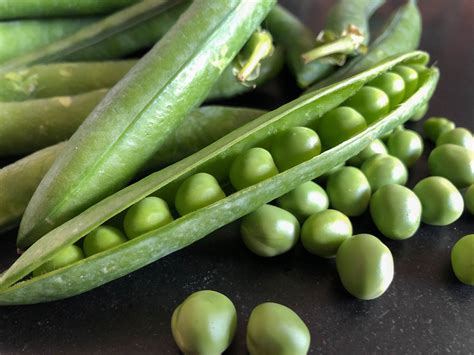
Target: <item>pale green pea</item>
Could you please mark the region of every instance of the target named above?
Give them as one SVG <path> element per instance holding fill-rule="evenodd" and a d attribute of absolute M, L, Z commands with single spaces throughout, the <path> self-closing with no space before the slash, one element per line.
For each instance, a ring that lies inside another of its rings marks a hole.
<path fill-rule="evenodd" d="M 387 72 L 380 75 L 370 82 L 368 85 L 374 87 L 378 88 L 385 92 L 389 98 L 390 105 L 390 109 L 394 109 L 396 106 L 402 102 L 405 96 L 405 82 L 401 76 L 393 72 Z"/>
<path fill-rule="evenodd" d="M 301 221 L 314 214 L 327 209 L 329 204 L 328 196 L 323 188 L 317 184 L 311 181 L 304 183 L 288 193 L 278 198 L 277 202 L 280 207 L 291 213 Z"/>
<path fill-rule="evenodd" d="M 347 161 L 348 165 L 359 167 L 369 158 L 377 154 L 388 154 L 388 151 L 384 143 L 380 139 L 376 139 L 370 143 L 367 147 L 358 154 Z"/>
<path fill-rule="evenodd" d="M 444 132 L 440 135 L 436 141 L 436 147 L 445 144 L 453 144 L 461 146 L 469 150 L 474 150 L 474 139 L 472 133 L 468 130 L 464 128 L 455 128 Z"/>
<path fill-rule="evenodd" d="M 431 175 L 444 177 L 451 181 L 456 187 L 461 188 L 467 187 L 474 183 L 474 151 L 472 151 L 460 146 L 451 144 L 444 144 L 433 149 L 428 159 L 429 170 Z"/>
<path fill-rule="evenodd" d="M 82 249 L 76 245 L 71 245 L 66 247 L 60 251 L 52 258 L 33 271 L 33 276 L 35 277 L 69 265 L 84 258 L 84 255 Z"/>
<path fill-rule="evenodd" d="M 396 73 L 402 77 L 405 83 L 405 95 L 403 100 L 406 100 L 408 98 L 417 90 L 418 86 L 418 74 L 414 69 L 404 65 L 396 65 L 391 71 Z"/>
<path fill-rule="evenodd" d="M 474 286 L 474 234 L 470 234 L 465 236 L 458 240 L 452 249 L 451 254 L 451 262 L 453 270 L 455 274 L 459 281 L 468 285 Z"/>
<path fill-rule="evenodd" d="M 423 141 L 421 137 L 417 132 L 410 130 L 404 130 L 393 133 L 388 140 L 388 148 L 389 154 L 398 158 L 408 167 L 411 167 L 421 156 L 423 152 L 424 146 Z"/>
<path fill-rule="evenodd" d="M 426 136 L 429 139 L 433 142 L 436 142 L 439 137 L 442 133 L 446 132 L 455 128 L 455 123 L 443 117 L 430 117 L 424 122 L 423 129 Z"/>
<path fill-rule="evenodd" d="M 344 102 L 344 105 L 354 109 L 364 117 L 367 125 L 377 121 L 383 117 L 389 112 L 390 108 L 389 98 L 385 92 L 377 88 L 370 86 L 364 86 L 353 96 Z"/>
<path fill-rule="evenodd" d="M 123 233 L 118 229 L 114 227 L 104 225 L 100 226 L 91 232 L 84 238 L 83 247 L 84 252 L 86 256 L 90 256 L 112 248 L 118 245 L 125 243 L 127 239 Z"/>
<path fill-rule="evenodd" d="M 382 186 L 389 184 L 396 184 L 405 185 L 408 179 L 408 170 L 400 159 L 389 155 L 384 155 L 380 154 L 372 157 L 367 160 L 362 164 L 361 169 L 364 174 L 367 177 L 373 193 Z"/>

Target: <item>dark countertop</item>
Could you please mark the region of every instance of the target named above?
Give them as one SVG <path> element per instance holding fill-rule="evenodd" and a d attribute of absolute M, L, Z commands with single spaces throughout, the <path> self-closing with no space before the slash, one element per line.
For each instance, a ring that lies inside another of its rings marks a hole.
<path fill-rule="evenodd" d="M 251 310 L 258 304 L 267 301 L 282 303 L 295 310 L 307 324 L 312 334 L 311 353 L 474 353 L 474 289 L 457 281 L 450 267 L 450 249 L 458 238 L 474 231 L 474 217 L 464 214 L 460 220 L 447 227 L 434 227 L 423 225 L 413 238 L 400 242 L 380 238 L 391 248 L 395 261 L 395 278 L 388 291 L 379 299 L 364 302 L 351 297 L 340 285 L 333 260 L 324 260 L 307 254 L 299 244 L 292 252 L 272 259 L 264 259 L 251 254 L 240 242 L 237 223 L 225 227 L 199 242 L 138 271 L 85 294 L 57 302 L 29 306 L 0 308 L 0 354 L 24 353 L 45 354 L 78 353 L 139 353 L 178 354 L 170 329 L 170 316 L 175 307 L 192 292 L 203 289 L 211 289 L 224 293 L 234 302 L 239 316 L 238 331 L 228 354 L 245 354 L 245 325 Z M 461 126 L 474 130 L 473 116 L 474 81 L 472 37 L 474 30 L 474 3 L 470 0 L 445 1 L 431 0 L 420 3 L 424 19 L 424 31 L 421 48 L 430 52 L 433 60 L 441 69 L 441 80 L 430 106 L 429 115 L 447 116 Z M 280 78 L 254 92 L 230 102 L 271 109 L 296 96 L 298 91 L 285 71 Z M 281 1 L 297 14 L 316 31 L 321 28 L 330 1 L 300 0 Z M 13 232 L 2 237 L 0 251 L 0 271 L 15 258 Z M 352 219 L 356 233 L 367 232 L 380 236 L 370 221 L 369 216 Z M 427 174 L 426 150 L 422 161 L 410 170 L 410 187 Z M 391 0 L 377 15 L 386 16 L 401 2 Z M 421 124 L 410 124 L 419 130 Z M 433 147 L 427 144 L 427 152 Z"/>

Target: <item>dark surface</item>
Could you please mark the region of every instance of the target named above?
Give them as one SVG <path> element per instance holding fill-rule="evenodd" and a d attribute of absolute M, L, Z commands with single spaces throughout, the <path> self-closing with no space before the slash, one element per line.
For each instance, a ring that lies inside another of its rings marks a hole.
<path fill-rule="evenodd" d="M 0 309 L 0 354 L 21 353 L 49 354 L 72 353 L 141 353 L 178 354 L 171 335 L 169 323 L 172 311 L 188 294 L 201 289 L 212 289 L 226 294 L 234 303 L 238 311 L 239 323 L 235 339 L 228 354 L 245 354 L 245 332 L 247 319 L 253 307 L 265 301 L 279 302 L 292 308 L 304 319 L 312 334 L 311 352 L 341 353 L 474 353 L 474 288 L 460 284 L 455 278 L 450 267 L 450 249 L 458 238 L 474 231 L 474 218 L 465 214 L 460 220 L 448 227 L 423 226 L 413 238 L 399 243 L 382 238 L 392 251 L 395 261 L 395 278 L 389 290 L 377 300 L 362 302 L 348 295 L 340 284 L 333 260 L 324 260 L 308 254 L 299 246 L 285 255 L 270 259 L 259 258 L 246 250 L 239 238 L 238 223 L 223 228 L 196 244 L 132 274 L 85 294 L 53 303 L 19 307 L 4 307 Z M 432 101 L 429 114 L 447 116 L 460 125 L 474 130 L 473 115 L 474 80 L 472 39 L 474 14 L 473 0 L 443 1 L 421 1 L 424 18 L 424 33 L 421 48 L 428 51 L 441 70 L 441 81 Z M 288 73 L 283 73 L 280 78 L 253 93 L 231 102 L 271 109 L 299 94 Z M 316 31 L 321 29 L 326 11 L 332 1 L 282 1 Z M 2 236 L 0 251 L 0 271 L 15 258 L 13 234 Z M 356 233 L 369 232 L 379 236 L 367 215 L 353 220 Z M 409 187 L 428 174 L 425 154 L 423 161 L 410 171 Z M 377 15 L 386 17 L 401 1 L 390 1 Z M 427 144 L 428 152 L 433 147 Z"/>

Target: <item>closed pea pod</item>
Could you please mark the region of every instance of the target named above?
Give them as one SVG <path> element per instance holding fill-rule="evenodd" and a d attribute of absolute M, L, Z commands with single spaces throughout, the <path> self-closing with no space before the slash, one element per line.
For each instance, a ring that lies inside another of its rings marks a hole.
<path fill-rule="evenodd" d="M 428 164 L 431 175 L 444 177 L 451 181 L 457 188 L 464 188 L 474 183 L 474 152 L 458 145 L 448 144 L 444 144 L 435 148 L 430 154 L 428 160 Z"/>
<path fill-rule="evenodd" d="M 474 139 L 472 133 L 468 130 L 464 128 L 455 128 L 448 131 L 441 133 L 436 141 L 436 145 L 439 146 L 445 144 L 453 144 L 461 146 L 469 150 L 474 151 Z"/>
<path fill-rule="evenodd" d="M 424 132 L 427 138 L 431 140 L 432 142 L 436 142 L 438 138 L 442 133 L 446 132 L 455 128 L 455 123 L 443 117 L 430 117 L 424 122 L 423 127 Z"/>
<path fill-rule="evenodd" d="M 451 260 L 452 268 L 458 280 L 465 284 L 469 285 L 474 286 L 474 234 L 470 234 L 463 237 L 457 241 L 452 249 L 451 254 Z"/>
<path fill-rule="evenodd" d="M 368 125 L 378 120 L 388 113 L 390 109 L 389 103 L 389 99 L 385 92 L 377 88 L 370 86 L 366 86 L 357 93 L 352 97 L 347 100 L 345 104 L 359 112 L 365 119 Z"/>
<path fill-rule="evenodd" d="M 348 164 L 356 167 L 360 167 L 367 159 L 375 155 L 380 154 L 389 154 L 385 145 L 380 139 L 377 139 L 372 142 L 365 148 L 360 153 L 348 160 Z"/>
<path fill-rule="evenodd" d="M 83 246 L 84 252 L 86 256 L 90 256 L 101 252 L 109 249 L 126 242 L 128 240 L 123 233 L 118 229 L 114 227 L 110 226 L 101 226 L 96 229 L 87 235 L 84 239 Z"/>
<path fill-rule="evenodd" d="M 468 210 L 470 214 L 474 215 L 474 184 L 472 184 L 466 191 L 464 195 L 464 201 L 466 209 Z"/>
<path fill-rule="evenodd" d="M 398 158 L 408 167 L 412 167 L 421 156 L 423 152 L 424 145 L 422 139 L 417 132 L 410 130 L 401 130 L 403 131 L 394 132 L 390 137 L 388 141 L 388 150 L 389 154 Z"/>
<path fill-rule="evenodd" d="M 405 185 L 408 179 L 408 172 L 405 166 L 398 158 L 388 155 L 379 154 L 372 157 L 365 161 L 361 166 L 361 170 L 367 178 L 373 193 L 381 187 L 388 184 L 394 184 Z"/>

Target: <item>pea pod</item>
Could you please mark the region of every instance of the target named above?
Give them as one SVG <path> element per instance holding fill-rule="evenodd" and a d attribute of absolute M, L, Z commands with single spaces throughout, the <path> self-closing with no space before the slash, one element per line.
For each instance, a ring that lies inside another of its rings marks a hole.
<path fill-rule="evenodd" d="M 146 165 L 145 171 L 153 171 L 175 162 L 195 152 L 235 129 L 264 113 L 266 111 L 236 107 L 213 106 L 206 106 L 192 111 L 174 133 L 168 137 L 163 146 L 162 152 L 153 157 Z M 56 158 L 65 149 L 65 143 L 59 143 L 53 146 L 45 148 L 10 165 L 0 169 L 0 231 L 14 227 L 18 225 L 27 205 L 40 182 Z"/>
<path fill-rule="evenodd" d="M 200 0 L 193 3 L 177 23 L 153 49 L 138 62 L 135 66 L 105 97 L 71 138 L 70 142 L 40 184 L 26 210 L 20 226 L 18 245 L 22 248 L 30 245 L 44 234 L 81 212 L 96 202 L 125 186 L 136 173 L 143 168 L 145 162 L 158 152 L 165 139 L 182 121 L 188 112 L 202 102 L 218 78 L 263 19 L 274 4 L 276 0 L 259 0 L 246 3 L 236 0 L 216 3 Z"/>
<path fill-rule="evenodd" d="M 437 68 L 427 69 L 427 75 L 416 92 L 386 116 L 355 136 L 311 159 L 252 186 L 230 194 L 226 197 L 210 205 L 185 215 L 158 229 L 149 232 L 119 246 L 49 273 L 24 281 L 18 282 L 63 248 L 77 241 L 100 225 L 150 194 L 169 198 L 184 179 L 198 172 L 209 171 L 220 181 L 227 179 L 229 166 L 238 154 L 255 145 L 268 145 L 270 139 L 280 131 L 292 126 L 311 125 L 326 112 L 342 103 L 373 78 L 400 63 L 415 62 L 424 62 L 428 59 L 423 52 L 412 52 L 388 61 L 360 74 L 322 90 L 307 94 L 251 122 L 227 135 L 204 149 L 181 161 L 149 176 L 103 200 L 44 236 L 22 254 L 18 260 L 0 276 L 0 304 L 38 303 L 68 297 L 84 292 L 120 277 L 189 245 L 220 227 L 249 213 L 262 205 L 292 190 L 302 183 L 313 179 L 358 153 L 373 140 L 409 119 L 414 110 L 427 101 L 434 91 L 439 75 Z"/>

